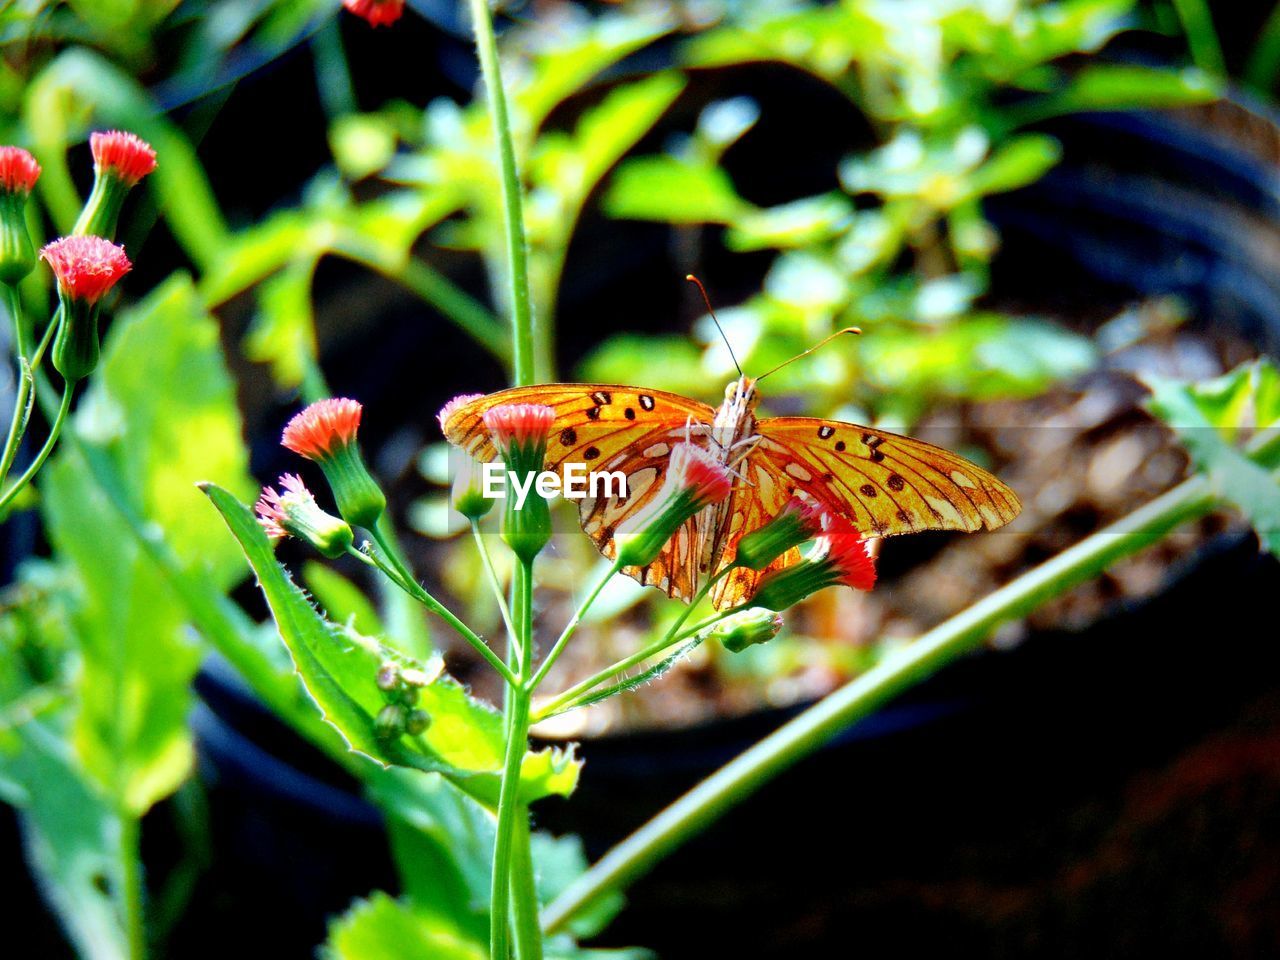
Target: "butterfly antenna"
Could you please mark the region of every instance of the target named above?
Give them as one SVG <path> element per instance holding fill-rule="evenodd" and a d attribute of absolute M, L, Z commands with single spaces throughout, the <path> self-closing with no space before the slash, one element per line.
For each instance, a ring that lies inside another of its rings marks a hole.
<path fill-rule="evenodd" d="M 793 357 L 779 364 L 757 378 L 757 381 L 761 380 L 787 365 L 813 353 L 831 341 L 846 334 L 862 334 L 860 327 L 852 326 L 841 329 L 828 336 L 816 344 Z"/>
<path fill-rule="evenodd" d="M 740 376 L 744 375 L 742 370 L 727 336 L 714 312 L 706 290 L 702 282 L 692 274 L 688 274 L 685 279 L 695 284 L 700 291 L 707 308 L 708 312 L 716 326 L 727 348 L 731 358 Z"/>

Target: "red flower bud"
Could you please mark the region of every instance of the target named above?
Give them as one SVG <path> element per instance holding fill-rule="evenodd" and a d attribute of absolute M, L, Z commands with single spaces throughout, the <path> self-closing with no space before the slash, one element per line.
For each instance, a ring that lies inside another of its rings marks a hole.
<path fill-rule="evenodd" d="M 364 19 L 373 27 L 389 25 L 398 20 L 403 13 L 404 5 L 404 0 L 343 0 L 343 6 L 350 12 Z"/>
<path fill-rule="evenodd" d="M 334 397 L 313 403 L 291 419 L 282 434 L 282 445 L 293 452 L 318 463 L 326 476 L 342 516 L 350 523 L 370 529 L 375 525 L 387 505 L 385 497 L 365 465 L 356 442 L 356 437 L 362 414 L 362 407 L 356 400 Z"/>
<path fill-rule="evenodd" d="M 0 190 L 9 193 L 21 193 L 24 197 L 31 192 L 41 172 L 41 168 L 33 156 L 27 150 L 14 146 L 0 146 Z"/>
<path fill-rule="evenodd" d="M 122 131 L 93 132 L 90 138 L 90 146 L 95 162 L 95 171 L 100 174 L 107 173 L 113 174 L 130 186 L 135 185 L 156 168 L 156 151 L 145 141 L 131 133 Z"/>
<path fill-rule="evenodd" d="M 41 250 L 40 257 L 48 262 L 57 279 L 60 292 L 68 299 L 91 304 L 97 303 L 132 267 L 123 247 L 97 236 L 70 236 L 51 242 Z"/>

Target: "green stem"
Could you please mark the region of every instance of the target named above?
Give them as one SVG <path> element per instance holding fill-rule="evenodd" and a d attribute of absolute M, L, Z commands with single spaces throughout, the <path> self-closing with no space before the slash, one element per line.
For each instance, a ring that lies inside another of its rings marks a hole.
<path fill-rule="evenodd" d="M 501 77 L 496 40 L 487 0 L 470 0 L 474 35 L 488 99 L 491 128 L 498 154 L 502 198 L 511 320 L 512 363 L 515 385 L 528 385 L 543 373 L 535 369 L 535 335 L 529 288 L 527 247 L 524 229 L 523 188 L 518 174 L 506 96 Z"/>
<path fill-rule="evenodd" d="M 29 357 L 26 331 L 21 308 L 21 297 L 18 284 L 14 283 L 5 283 L 5 306 L 10 316 L 14 331 L 14 342 L 15 354 L 20 358 Z"/>
<path fill-rule="evenodd" d="M 1218 502 L 1209 481 L 1197 476 L 1022 576 L 932 630 L 816 704 L 707 778 L 614 848 L 569 887 L 544 912 L 544 929 L 554 932 L 603 895 L 628 885 L 666 855 L 764 784 L 905 689 L 956 658 L 978 647 L 1001 623 L 1023 617 L 1047 601 L 1104 570 L 1112 564 L 1155 543 L 1184 522 L 1203 517 L 1214 509 Z"/>
<path fill-rule="evenodd" d="M 120 905 L 124 916 L 124 923 L 129 960 L 143 960 L 147 954 L 146 934 L 144 918 L 142 870 L 140 844 L 140 821 L 128 811 L 120 811 L 120 835 L 121 877 Z"/>
<path fill-rule="evenodd" d="M 22 438 L 25 434 L 34 398 L 33 390 L 34 380 L 31 368 L 25 360 L 19 357 L 19 379 L 11 421 L 2 454 L 0 454 L 0 488 L 2 488 L 18 452 Z"/>
<path fill-rule="evenodd" d="M 349 552 L 364 562 L 374 565 L 390 578 L 403 590 L 429 610 L 441 618 L 485 660 L 509 684 L 517 683 L 517 679 L 498 655 L 473 631 L 446 607 L 419 584 L 407 568 L 391 549 L 385 536 L 378 529 L 370 532 L 379 548 L 377 555 L 369 555 L 353 548 Z"/>
<path fill-rule="evenodd" d="M 1201 69 L 1218 77 L 1226 76 L 1224 56 L 1207 0 L 1173 0 L 1173 5 L 1186 35 L 1193 62 Z"/>
<path fill-rule="evenodd" d="M 491 902 L 490 955 L 493 960 L 507 960 L 510 955 L 510 918 L 512 849 L 517 817 L 522 809 L 518 796 L 522 760 L 526 751 L 529 721 L 529 694 L 516 686 L 511 692 L 510 700 L 512 721 L 508 732 L 498 810 L 492 873 Z"/>
<path fill-rule="evenodd" d="M 508 636 L 508 653 L 514 653 L 517 637 L 504 591 L 486 544 L 478 521 L 473 519 L 469 524 L 489 583 L 499 608 Z"/>
<path fill-rule="evenodd" d="M 522 805 L 517 813 L 513 840 L 511 888 L 512 920 L 515 936 L 516 954 L 519 960 L 542 960 L 542 935 L 539 913 L 534 865 L 532 857 L 530 822 L 528 807 Z"/>
<path fill-rule="evenodd" d="M 56 309 L 42 336 L 37 348 L 32 355 L 30 363 L 33 374 L 38 370 L 45 354 L 63 319 L 62 308 L 60 304 Z"/>
<path fill-rule="evenodd" d="M 1247 82 L 1260 92 L 1270 94 L 1274 89 L 1277 77 L 1280 72 L 1280 3 L 1276 3 L 1259 33 L 1257 40 L 1248 58 L 1243 74 Z"/>
<path fill-rule="evenodd" d="M 577 609 L 553 647 L 528 685 L 530 692 L 534 692 L 544 679 L 579 626 L 583 617 L 594 603 L 603 589 L 621 569 L 622 563 L 614 561 Z"/>
<path fill-rule="evenodd" d="M 0 516 L 20 491 L 30 483 L 55 447 L 68 413 L 75 385 L 68 381 L 64 386 L 61 403 L 44 445 L 28 468 L 0 498 Z"/>
<path fill-rule="evenodd" d="M 708 626 L 741 609 L 737 607 L 712 615 L 690 631 L 680 634 L 680 629 L 696 607 L 707 595 L 717 580 L 727 572 L 727 568 L 708 581 L 661 638 L 607 667 L 562 693 L 535 711 L 534 722 L 569 709 L 568 705 L 619 673 L 644 662 L 669 648 L 689 633 Z"/>
<path fill-rule="evenodd" d="M 528 812 L 519 797 L 522 760 L 527 750 L 530 719 L 530 696 L 522 669 L 508 690 L 506 699 L 507 739 L 498 808 L 492 871 L 490 945 L 490 960 L 508 960 L 511 953 L 511 916 L 517 916 L 516 935 L 520 960 L 541 957 L 541 936 L 536 919 L 532 922 L 533 942 L 529 942 L 529 915 L 536 917 L 538 910 L 536 894 L 532 903 L 521 903 L 513 909 L 513 900 L 525 897 L 532 891 L 532 853 L 526 849 L 516 850 L 522 835 L 528 843 Z M 522 562 L 517 566 L 515 618 L 519 629 L 516 638 L 520 664 L 531 664 L 533 653 L 532 562 Z"/>

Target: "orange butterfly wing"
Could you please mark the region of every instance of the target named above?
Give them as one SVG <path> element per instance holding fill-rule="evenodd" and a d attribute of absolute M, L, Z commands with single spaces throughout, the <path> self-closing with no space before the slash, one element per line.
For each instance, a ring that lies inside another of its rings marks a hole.
<path fill-rule="evenodd" d="M 688 438 L 704 444 L 707 430 L 689 432 L 690 424 L 711 425 L 715 411 L 704 403 L 667 392 L 607 384 L 550 384 L 513 388 L 481 397 L 452 409 L 442 424 L 446 438 L 482 463 L 497 457 L 481 418 L 486 410 L 502 404 L 526 403 L 543 404 L 556 410 L 546 460 L 547 469 L 558 469 L 569 463 L 585 463 L 588 470 L 619 471 L 627 477 L 627 496 L 587 497 L 577 501 L 582 528 L 607 558 L 616 555 L 613 534 L 619 524 L 646 506 L 661 491 L 671 445 Z M 658 586 L 674 597 L 690 600 L 698 589 L 698 559 L 702 546 L 705 513 L 689 520 L 652 564 L 642 568 L 624 568 L 624 572 L 642 584 Z"/>
<path fill-rule="evenodd" d="M 759 424 L 760 441 L 749 457 L 753 469 L 768 462 L 768 475 L 840 510 L 867 535 L 886 537 L 929 530 L 957 530 L 971 532 L 984 528 L 995 529 L 1013 520 L 1022 509 L 1018 497 L 1007 485 L 966 459 L 927 442 L 852 424 L 808 418 L 768 418 Z"/>
<path fill-rule="evenodd" d="M 798 490 L 840 512 L 869 536 L 886 537 L 929 530 L 997 529 L 1015 518 L 1022 508 L 1018 497 L 1006 484 L 962 457 L 926 442 L 852 424 L 809 418 L 789 417 L 760 420 L 757 429 L 760 439 L 752 451 L 737 467 L 745 482 L 736 488 L 728 513 L 728 524 L 715 551 L 716 568 L 731 561 L 739 538 L 769 521 Z M 736 570 L 725 576 L 712 595 L 717 609 L 724 609 L 750 599 L 765 573 L 797 562 L 800 551 L 792 550 L 764 571 Z"/>

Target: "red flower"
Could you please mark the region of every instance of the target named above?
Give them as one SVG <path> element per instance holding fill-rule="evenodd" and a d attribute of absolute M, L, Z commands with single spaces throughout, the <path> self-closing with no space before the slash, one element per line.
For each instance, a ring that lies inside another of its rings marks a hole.
<path fill-rule="evenodd" d="M 132 266 L 123 247 L 97 236 L 70 236 L 51 242 L 41 250 L 41 258 L 48 262 L 56 277 L 61 291 L 71 299 L 93 304 L 106 294 Z"/>
<path fill-rule="evenodd" d="M 827 514 L 824 523 L 825 530 L 815 538 L 815 549 L 809 559 L 814 560 L 824 559 L 830 566 L 834 581 L 859 590 L 870 591 L 876 582 L 875 558 L 870 549 L 870 540 L 863 538 L 857 529 L 844 517 L 836 514 Z"/>
<path fill-rule="evenodd" d="M 350 399 L 339 398 L 322 400 L 311 404 L 292 418 L 283 432 L 282 445 L 293 452 L 313 461 L 322 461 L 354 443 L 362 414 L 362 404 Z"/>
<path fill-rule="evenodd" d="M 0 146 L 0 190 L 9 193 L 18 193 L 29 194 L 34 186 L 41 172 L 39 164 L 29 152 L 16 146 Z"/>
<path fill-rule="evenodd" d="M 482 420 L 495 446 L 506 460 L 513 449 L 523 451 L 544 447 L 556 414 L 552 407 L 538 404 L 504 404 L 485 411 Z"/>
<path fill-rule="evenodd" d="M 665 485 L 668 491 L 673 493 L 684 492 L 701 508 L 724 500 L 731 492 L 733 475 L 727 467 L 702 448 L 691 443 L 681 442 L 674 446 L 669 457 L 668 471 Z"/>
<path fill-rule="evenodd" d="M 621 523 L 614 535 L 618 560 L 625 566 L 645 566 L 652 562 L 685 522 L 705 508 L 726 498 L 731 491 L 733 474 L 727 467 L 702 448 L 687 442 L 675 444 L 669 456 L 666 478 L 658 496 L 641 510 Z"/>
<path fill-rule="evenodd" d="M 404 7 L 404 0 L 343 0 L 343 6 L 350 12 L 362 18 L 374 27 L 389 25 L 396 21 L 401 17 Z"/>
<path fill-rule="evenodd" d="M 270 539 L 278 540 L 288 536 L 284 526 L 289 522 L 288 510 L 293 506 L 302 505 L 319 509 L 314 497 L 306 487 L 301 478 L 293 474 L 285 474 L 280 478 L 279 482 L 284 491 L 283 495 L 271 486 L 264 487 L 255 507 L 259 522 Z"/>
<path fill-rule="evenodd" d="M 156 168 L 156 152 L 147 142 L 131 133 L 120 131 L 94 132 L 90 138 L 90 144 L 95 163 L 95 169 L 99 172 L 110 172 L 130 186 L 135 185 Z"/>

